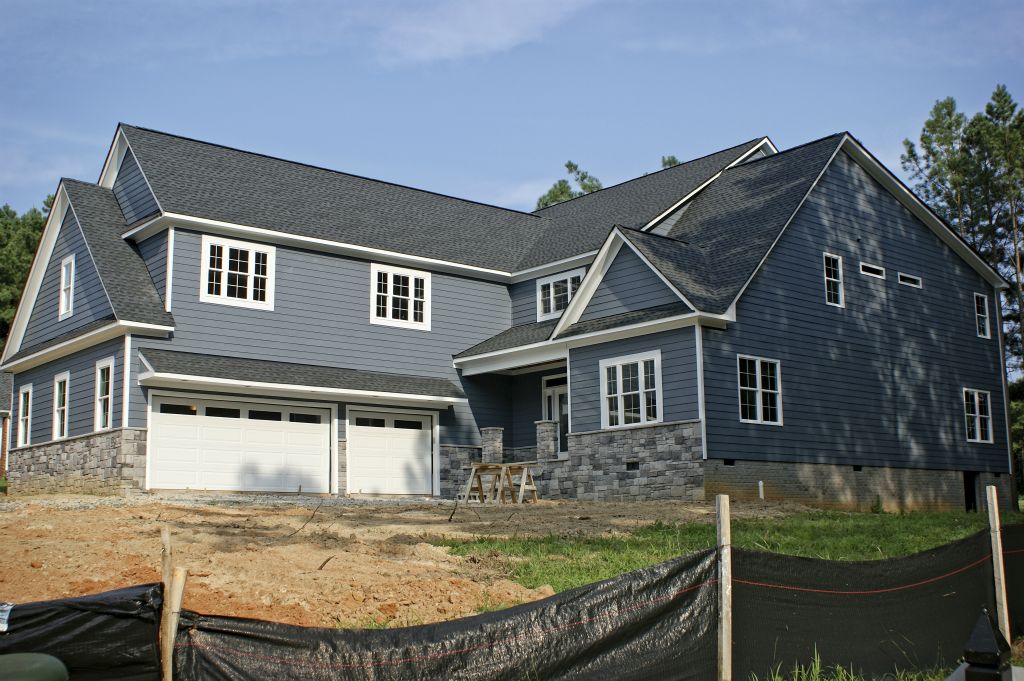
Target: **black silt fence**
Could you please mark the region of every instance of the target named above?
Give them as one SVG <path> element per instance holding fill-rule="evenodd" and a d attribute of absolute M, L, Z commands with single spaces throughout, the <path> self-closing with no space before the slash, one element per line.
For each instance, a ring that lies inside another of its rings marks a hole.
<path fill-rule="evenodd" d="M 7 632 L 0 634 L 0 654 L 23 652 L 45 653 L 60 659 L 68 669 L 73 681 L 107 681 L 114 679 L 129 681 L 159 681 L 160 673 L 157 631 L 162 593 L 161 585 L 137 586 L 84 597 L 15 605 L 8 616 Z"/>
<path fill-rule="evenodd" d="M 779 665 L 785 671 L 797 663 L 807 665 L 817 652 L 825 666 L 841 665 L 869 675 L 881 675 L 898 669 L 922 669 L 940 665 L 953 667 L 983 606 L 995 611 L 990 535 L 983 531 L 966 539 L 904 558 L 875 561 L 827 561 L 733 549 L 733 620 L 734 678 L 747 679 L 753 673 L 762 676 Z"/>
<path fill-rule="evenodd" d="M 449 622 L 392 630 L 337 630 L 301 627 L 247 619 L 205 616 L 183 611 L 175 652 L 175 679 L 180 681 L 364 679 L 384 680 L 467 679 L 709 680 L 716 677 L 717 601 L 716 552 L 706 551 L 509 609 Z"/>
<path fill-rule="evenodd" d="M 1003 526 L 1002 531 L 1002 537 L 1006 583 L 1011 632 L 1015 638 L 1024 637 L 1024 524 Z"/>

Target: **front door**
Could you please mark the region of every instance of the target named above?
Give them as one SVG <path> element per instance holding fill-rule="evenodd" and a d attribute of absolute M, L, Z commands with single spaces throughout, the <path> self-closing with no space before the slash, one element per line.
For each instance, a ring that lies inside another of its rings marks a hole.
<path fill-rule="evenodd" d="M 560 453 L 567 453 L 567 437 L 569 426 L 569 414 L 568 387 L 565 377 L 549 379 L 545 382 L 544 396 L 545 420 L 551 420 L 558 421 L 558 445 Z"/>

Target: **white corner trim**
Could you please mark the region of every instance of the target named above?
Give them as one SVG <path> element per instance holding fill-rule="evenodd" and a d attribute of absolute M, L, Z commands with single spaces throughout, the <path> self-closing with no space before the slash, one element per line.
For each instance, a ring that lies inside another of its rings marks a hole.
<path fill-rule="evenodd" d="M 552 311 L 546 314 L 542 312 L 542 290 L 543 286 L 565 280 L 568 282 L 574 277 L 579 276 L 582 284 L 582 280 L 586 273 L 586 268 L 576 268 L 576 269 L 565 271 L 535 279 L 535 291 L 536 321 L 540 322 L 558 318 L 568 306 L 575 294 L 567 288 L 568 299 L 567 307 L 562 310 L 554 310 L 554 302 L 553 287 L 551 287 L 552 293 L 551 305 Z"/>
<path fill-rule="evenodd" d="M 369 274 L 369 323 L 371 324 L 425 331 L 431 331 L 432 288 L 430 272 L 376 263 L 371 263 Z M 410 319 L 404 320 L 391 318 L 392 306 L 394 300 L 393 279 L 395 275 L 409 277 L 408 306 L 407 312 Z M 377 278 L 380 273 L 387 274 L 386 295 L 386 309 L 387 317 L 381 318 L 376 315 Z M 414 321 L 415 279 L 423 279 L 424 294 L 423 303 L 423 321 L 419 322 Z"/>
<path fill-rule="evenodd" d="M 172 224 L 168 229 L 166 248 L 165 281 L 164 302 L 165 300 L 165 311 L 169 313 L 172 311 L 172 303 L 174 264 L 175 230 Z"/>
<path fill-rule="evenodd" d="M 695 338 L 697 371 L 698 413 L 701 429 L 702 459 L 706 460 L 708 456 L 706 416 L 706 405 L 704 371 L 703 332 L 703 325 L 697 324 L 695 328 Z"/>
<path fill-rule="evenodd" d="M 122 404 L 121 427 L 128 427 L 130 420 L 130 382 L 132 367 L 132 334 L 126 333 L 124 340 L 124 356 L 122 362 Z"/>

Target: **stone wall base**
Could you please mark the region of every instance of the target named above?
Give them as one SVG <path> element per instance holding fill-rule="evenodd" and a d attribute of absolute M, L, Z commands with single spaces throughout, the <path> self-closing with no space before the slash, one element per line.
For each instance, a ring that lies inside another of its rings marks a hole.
<path fill-rule="evenodd" d="M 53 494 L 92 494 L 125 496 L 143 491 L 145 479 L 146 429 L 122 428 L 14 450 L 9 455 L 8 492 L 12 495 Z"/>
<path fill-rule="evenodd" d="M 541 470 L 534 472 L 539 494 L 543 499 L 571 499 L 591 501 L 618 501 L 651 499 L 702 500 L 704 496 L 704 478 L 699 422 L 680 422 L 644 427 L 569 434 L 568 458 L 540 462 Z"/>
<path fill-rule="evenodd" d="M 710 459 L 705 462 L 705 489 L 708 499 L 718 494 L 727 494 L 736 501 L 758 500 L 758 482 L 763 480 L 765 501 L 789 501 L 825 508 L 862 511 L 880 509 L 888 512 L 901 511 L 962 511 L 965 507 L 964 474 L 959 471 L 949 471 L 862 466 L 859 471 L 850 465 L 812 464 L 735 460 L 731 466 L 719 459 Z M 1009 474 L 983 474 L 978 475 L 979 508 L 984 508 L 984 485 L 993 484 L 998 488 L 1001 508 L 1011 508 Z"/>

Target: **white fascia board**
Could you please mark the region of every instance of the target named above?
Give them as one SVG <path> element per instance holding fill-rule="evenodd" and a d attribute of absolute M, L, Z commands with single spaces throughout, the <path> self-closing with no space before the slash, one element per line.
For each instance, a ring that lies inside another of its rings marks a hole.
<path fill-rule="evenodd" d="M 753 145 L 745 152 L 735 160 L 728 165 L 723 170 L 716 173 L 711 177 L 660 214 L 651 220 L 640 229 L 643 231 L 649 231 L 681 207 L 713 182 L 719 178 L 724 170 L 735 166 L 743 162 L 752 155 L 764 146 L 768 146 L 774 155 L 778 150 L 768 137 L 764 137 Z"/>
<path fill-rule="evenodd" d="M 468 403 L 468 399 L 448 397 L 335 388 L 218 378 L 181 374 L 147 371 L 139 375 L 140 384 L 153 387 L 194 389 L 199 388 L 223 392 L 227 391 L 243 394 L 304 396 L 322 399 L 326 397 L 347 401 L 357 400 L 361 403 L 384 404 L 452 405 Z"/>
<path fill-rule="evenodd" d="M 384 262 L 467 276 L 504 283 L 510 283 L 511 273 L 502 271 L 352 244 L 298 235 L 262 228 L 253 227 L 227 222 L 165 212 L 160 216 L 124 233 L 121 237 L 138 242 L 172 225 L 197 231 L 202 233 L 244 238 L 349 256 L 371 261 Z"/>
<path fill-rule="evenodd" d="M 54 200 L 44 226 L 43 232 L 36 250 L 22 296 L 11 325 L 11 329 L 0 362 L 5 363 L 7 358 L 17 353 L 20 349 L 31 313 L 35 305 L 41 284 L 66 212 L 71 205 L 62 181 L 56 190 Z"/>
<path fill-rule="evenodd" d="M 998 290 L 1008 289 L 1008 283 L 990 266 L 900 180 L 851 136 L 845 135 L 840 147 L 845 151 L 866 171 L 905 207 L 926 225 L 947 245 Z"/>
<path fill-rule="evenodd" d="M 708 327 L 724 329 L 729 321 L 724 315 L 713 315 L 697 313 L 681 315 L 573 336 L 563 339 L 546 341 L 508 349 L 455 359 L 453 363 L 457 369 L 461 369 L 464 376 L 506 371 L 513 369 L 565 360 L 570 349 L 588 346 L 700 324 Z"/>
<path fill-rule="evenodd" d="M 112 189 L 117 173 L 119 170 L 125 154 L 128 148 L 127 140 L 120 125 L 115 129 L 115 134 L 101 170 L 97 184 L 108 189 Z"/>
<path fill-rule="evenodd" d="M 599 250 L 594 250 L 556 261 L 518 271 L 512 273 L 510 283 L 516 283 L 534 279 L 587 265 L 593 261 Z"/>
<path fill-rule="evenodd" d="M 125 321 L 116 321 L 106 326 L 100 327 L 89 332 L 31 354 L 12 362 L 5 362 L 0 365 L 0 370 L 20 372 L 75 353 L 98 344 L 127 334 L 136 333 L 144 335 L 166 335 L 173 331 L 174 327 Z"/>
<path fill-rule="evenodd" d="M 577 321 L 594 294 L 597 288 L 621 247 L 624 239 L 619 232 L 618 228 L 613 228 L 606 239 L 582 281 L 576 293 L 572 298 L 553 329 L 550 338 L 555 338 L 567 328 Z"/>

